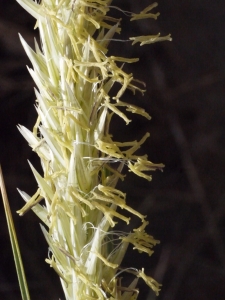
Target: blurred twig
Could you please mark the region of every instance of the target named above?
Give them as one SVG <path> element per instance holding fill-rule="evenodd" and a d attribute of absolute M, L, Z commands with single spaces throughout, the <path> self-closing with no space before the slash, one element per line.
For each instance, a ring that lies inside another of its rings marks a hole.
<path fill-rule="evenodd" d="M 209 204 L 208 205 L 206 194 L 203 186 L 199 177 L 198 172 L 193 160 L 190 152 L 188 143 L 178 119 L 178 118 L 175 114 L 171 115 L 171 113 L 168 118 L 174 138 L 176 142 L 182 159 L 182 163 L 191 187 L 192 191 L 193 191 L 193 195 L 197 202 L 201 203 L 202 212 L 205 222 L 206 229 L 214 244 L 215 244 L 215 248 L 218 254 L 220 261 L 225 269 L 225 249 L 224 244 L 219 231 L 217 227 L 216 221 L 213 214 Z"/>

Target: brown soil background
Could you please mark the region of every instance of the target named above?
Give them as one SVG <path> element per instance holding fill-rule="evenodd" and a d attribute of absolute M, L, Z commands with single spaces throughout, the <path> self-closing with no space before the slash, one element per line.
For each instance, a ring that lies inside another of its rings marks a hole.
<path fill-rule="evenodd" d="M 155 172 L 151 183 L 129 174 L 124 182 L 120 184 L 121 189 L 127 193 L 127 202 L 148 216 L 149 223 L 148 232 L 161 241 L 152 257 L 141 255 L 130 249 L 123 266 L 145 267 L 146 272 L 164 285 L 158 300 L 225 300 L 225 177 L 224 173 L 225 165 L 225 34 L 225 9 L 224 0 L 209 1 L 191 0 L 160 0 L 158 10 L 162 13 L 157 21 L 143 21 L 134 23 L 124 20 L 122 37 L 126 39 L 130 36 L 152 33 L 172 34 L 174 42 L 167 42 L 141 47 L 137 45 L 131 47 L 129 43 L 112 43 L 111 53 L 123 56 L 140 57 L 140 63 L 126 67 L 138 78 L 146 82 L 147 91 L 144 97 L 138 95 L 132 98 L 129 92 L 124 97 L 125 101 L 133 100 L 136 104 L 145 108 L 153 116 L 150 123 L 133 115 L 133 122 L 127 127 L 120 120 L 115 120 L 112 130 L 116 140 L 133 138 L 138 140 L 146 131 L 150 131 L 151 136 L 142 149 L 142 153 L 148 153 L 149 159 L 155 162 L 163 162 L 166 166 L 164 172 Z M 9 198 L 17 230 L 32 300 L 48 299 L 53 300 L 64 299 L 58 278 L 44 261 L 48 254 L 47 245 L 40 231 L 39 222 L 32 212 L 21 218 L 14 212 L 24 205 L 16 190 L 17 187 L 31 194 L 36 191 L 36 184 L 27 163 L 27 158 L 40 170 L 39 161 L 15 128 L 17 124 L 22 124 L 31 129 L 36 119 L 34 104 L 33 83 L 24 65 L 31 66 L 20 44 L 17 33 L 20 32 L 29 44 L 33 46 L 33 36 L 38 34 L 33 31 L 34 21 L 15 1 L 6 1 L 0 0 L 0 160 L 4 173 Z M 1 259 L 0 264 L 0 299 L 9 300 L 21 299 L 2 204 L 0 204 L 1 229 L 0 234 Z M 149 1 L 116 0 L 114 5 L 122 3 L 123 9 L 137 12 L 147 6 Z M 141 294 L 139 300 L 155 300 L 154 294 L 140 281 Z"/>

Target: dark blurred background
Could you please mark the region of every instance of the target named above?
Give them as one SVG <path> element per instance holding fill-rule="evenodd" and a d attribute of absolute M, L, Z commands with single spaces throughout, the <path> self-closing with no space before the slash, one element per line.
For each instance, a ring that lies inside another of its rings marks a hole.
<path fill-rule="evenodd" d="M 166 166 L 164 172 L 155 172 L 151 183 L 129 174 L 124 183 L 120 183 L 120 188 L 127 193 L 127 202 L 148 216 L 149 223 L 148 232 L 161 241 L 152 257 L 141 255 L 130 249 L 123 266 L 145 267 L 145 271 L 164 285 L 158 300 L 225 300 L 225 160 L 225 34 L 225 9 L 224 0 L 207 1 L 191 0 L 160 0 L 157 10 L 162 13 L 157 21 L 146 20 L 135 23 L 124 20 L 122 37 L 126 39 L 130 36 L 153 33 L 172 34 L 173 42 L 165 42 L 141 47 L 127 43 L 112 43 L 111 50 L 114 55 L 140 57 L 140 63 L 126 67 L 138 78 L 146 82 L 147 91 L 144 97 L 136 94 L 135 103 L 145 108 L 152 117 L 151 123 L 132 115 L 134 121 L 127 127 L 120 121 L 115 121 L 112 129 L 115 139 L 120 140 L 127 138 L 140 139 L 146 131 L 150 131 L 151 136 L 142 149 L 142 153 L 148 153 L 149 159 L 155 162 L 163 162 Z M 47 299 L 52 300 L 64 299 L 58 278 L 44 261 L 47 256 L 47 246 L 40 231 L 38 218 L 31 212 L 21 218 L 15 212 L 24 204 L 16 190 L 17 187 L 31 194 L 35 192 L 37 186 L 27 163 L 27 158 L 40 170 L 39 161 L 17 130 L 16 125 L 21 123 L 31 130 L 36 119 L 34 104 L 33 84 L 25 66 L 30 64 L 18 39 L 18 31 L 32 47 L 33 37 L 38 35 L 37 31 L 33 31 L 34 21 L 14 0 L 6 1 L 0 0 L 0 158 L 5 178 L 10 204 L 12 209 L 31 294 L 33 300 Z M 8 300 L 21 299 L 3 208 L 0 203 L 1 230 L 0 235 L 1 258 L 0 263 L 0 299 Z M 148 5 L 149 1 L 116 0 L 112 3 L 128 10 L 138 12 Z M 141 300 L 155 300 L 154 295 L 140 280 Z M 124 97 L 125 101 L 129 101 L 131 96 L 129 92 Z"/>

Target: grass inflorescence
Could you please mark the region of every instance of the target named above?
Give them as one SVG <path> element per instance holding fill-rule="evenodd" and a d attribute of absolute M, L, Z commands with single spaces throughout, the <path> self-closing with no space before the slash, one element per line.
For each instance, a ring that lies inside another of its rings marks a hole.
<path fill-rule="evenodd" d="M 115 141 L 110 133 L 110 123 L 114 115 L 121 117 L 127 125 L 131 122 L 130 115 L 134 113 L 150 119 L 149 115 L 144 109 L 121 100 L 127 88 L 133 92 L 145 93 L 134 77 L 123 70 L 124 64 L 137 62 L 138 58 L 129 58 L 107 55 L 110 42 L 121 30 L 121 19 L 110 16 L 113 1 L 107 0 L 44 0 L 39 3 L 28 0 L 16 0 L 37 20 L 36 25 L 40 33 L 40 46 L 36 40 L 34 51 L 20 35 L 20 40 L 34 68 L 27 68 L 37 87 L 35 91 L 36 99 L 37 121 L 32 131 L 22 126 L 18 126 L 21 133 L 40 158 L 43 171 L 41 176 L 30 163 L 30 165 L 39 187 L 32 197 L 20 190 L 21 195 L 26 202 L 25 206 L 17 212 L 21 215 L 32 209 L 44 224 L 41 228 L 50 248 L 50 254 L 46 261 L 59 275 L 67 300 L 108 299 L 127 300 L 136 298 L 138 294 L 136 287 L 137 279 L 142 278 L 158 295 L 161 285 L 144 273 L 144 269 L 138 270 L 132 268 L 122 269 L 121 264 L 129 244 L 132 244 L 134 249 L 151 255 L 153 246 L 159 242 L 145 232 L 148 223 L 145 216 L 129 206 L 126 201 L 126 194 L 116 188 L 117 181 L 124 179 L 123 171 L 125 166 L 132 173 L 151 181 L 151 171 L 163 168 L 163 164 L 156 164 L 149 161 L 146 155 L 140 156 L 135 153 L 149 136 L 148 132 L 138 141 Z M 158 5 L 154 3 L 138 13 L 124 12 L 125 17 L 130 17 L 131 21 L 148 18 L 156 19 L 159 14 L 151 11 Z M 116 224 L 121 221 L 130 224 L 134 215 L 140 219 L 140 227 L 128 233 L 112 231 Z M 130 43 L 143 45 L 170 39 L 170 35 L 164 37 L 153 35 L 130 37 Z M 126 272 L 131 273 L 136 277 L 127 288 L 122 285 L 121 274 Z M 114 95 L 112 91 L 113 86 L 117 89 Z"/>

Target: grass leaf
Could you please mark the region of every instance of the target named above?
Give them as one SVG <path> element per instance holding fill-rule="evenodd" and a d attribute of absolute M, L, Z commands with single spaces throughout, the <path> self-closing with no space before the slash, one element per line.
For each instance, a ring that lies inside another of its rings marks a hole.
<path fill-rule="evenodd" d="M 0 164 L 0 187 L 4 206 L 7 222 L 10 237 L 12 249 L 13 251 L 14 259 L 16 267 L 19 284 L 22 297 L 23 300 L 30 300 L 30 298 L 26 279 L 24 270 L 21 256 L 18 242 L 11 212 L 9 204 L 5 186 L 2 170 Z"/>

